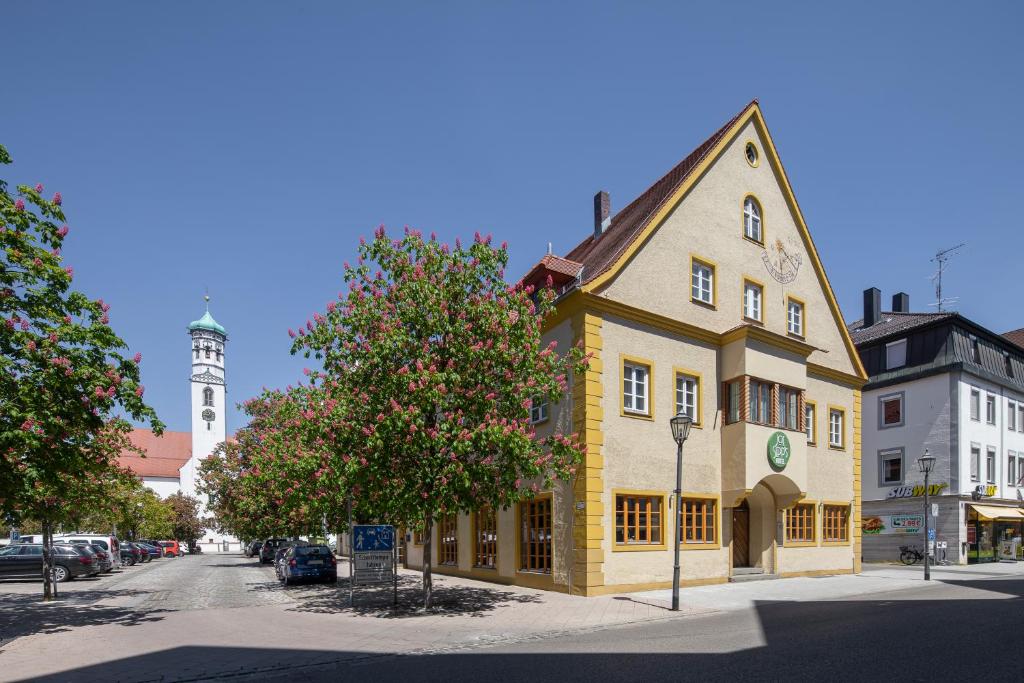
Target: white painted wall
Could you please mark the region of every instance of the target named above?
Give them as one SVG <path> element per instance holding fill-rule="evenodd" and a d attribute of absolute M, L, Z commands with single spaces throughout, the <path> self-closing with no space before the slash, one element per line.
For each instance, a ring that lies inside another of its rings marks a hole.
<path fill-rule="evenodd" d="M 1011 432 L 1008 428 L 1007 409 L 1009 402 L 1024 402 L 1024 395 L 964 373 L 961 378 L 959 389 L 961 400 L 961 469 L 962 493 L 969 494 L 975 486 L 995 484 L 997 488 L 996 498 L 1016 498 L 1018 487 L 1009 485 L 1007 474 L 1007 457 L 1009 450 L 1018 453 L 1024 450 L 1024 432 L 1019 431 L 1022 425 L 1016 424 L 1017 430 Z M 970 452 L 972 444 L 981 445 L 981 463 L 978 482 L 970 480 Z M 987 451 L 991 447 L 996 449 L 996 472 L 994 483 L 988 480 L 985 465 Z M 970 399 L 972 388 L 980 391 L 980 411 L 978 420 L 970 419 Z M 986 412 L 986 397 L 994 395 L 997 405 L 995 424 L 988 424 Z"/>
<path fill-rule="evenodd" d="M 142 482 L 144 486 L 149 488 L 157 494 L 161 498 L 165 498 L 179 491 L 179 481 L 177 478 L 157 477 L 143 477 Z"/>

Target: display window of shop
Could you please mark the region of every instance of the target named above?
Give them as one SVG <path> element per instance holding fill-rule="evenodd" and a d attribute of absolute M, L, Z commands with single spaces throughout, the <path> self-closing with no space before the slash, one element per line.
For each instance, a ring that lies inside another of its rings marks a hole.
<path fill-rule="evenodd" d="M 822 541 L 828 543 L 846 543 L 849 539 L 849 505 L 833 505 L 825 504 L 822 509 Z"/>
<path fill-rule="evenodd" d="M 624 493 L 616 493 L 615 498 L 616 503 L 615 520 L 615 543 L 619 546 L 664 546 L 663 513 L 664 497 L 660 495 Z"/>
<path fill-rule="evenodd" d="M 687 546 L 713 545 L 718 543 L 717 520 L 717 501 L 713 499 L 684 498 L 680 506 L 678 523 L 682 525 L 682 545 Z"/>
<path fill-rule="evenodd" d="M 519 505 L 520 525 L 519 529 L 520 571 L 546 574 L 550 574 L 552 570 L 552 498 L 548 496 L 525 501 Z"/>
<path fill-rule="evenodd" d="M 448 515 L 441 518 L 439 525 L 439 564 L 453 566 L 458 564 L 457 515 Z"/>
<path fill-rule="evenodd" d="M 489 505 L 475 512 L 473 518 L 473 524 L 475 545 L 474 558 L 474 566 L 482 568 L 492 569 L 496 568 L 497 550 L 497 517 L 494 508 Z"/>
<path fill-rule="evenodd" d="M 816 505 L 812 503 L 799 503 L 787 509 L 785 515 L 785 543 L 789 545 L 810 544 L 815 543 L 815 511 Z"/>
<path fill-rule="evenodd" d="M 879 397 L 879 414 L 880 418 L 879 425 L 880 429 L 902 426 L 904 425 L 904 391 L 886 396 Z"/>
<path fill-rule="evenodd" d="M 994 538 L 994 522 L 986 521 L 975 518 L 967 521 L 967 533 L 968 549 L 967 558 L 969 563 L 988 562 L 996 561 Z"/>

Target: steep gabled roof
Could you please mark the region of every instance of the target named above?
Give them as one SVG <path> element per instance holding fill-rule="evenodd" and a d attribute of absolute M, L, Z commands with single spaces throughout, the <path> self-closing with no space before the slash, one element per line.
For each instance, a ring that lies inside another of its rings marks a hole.
<path fill-rule="evenodd" d="M 582 285 L 590 282 L 608 270 L 639 236 L 658 211 L 675 193 L 740 118 L 758 104 L 756 98 L 661 178 L 612 218 L 610 226 L 597 239 L 591 234 L 565 256 L 568 260 L 583 264 Z"/>
<path fill-rule="evenodd" d="M 931 313 L 927 312 L 917 313 L 882 312 L 880 322 L 868 327 L 863 326 L 863 319 L 855 321 L 848 326 L 853 341 L 858 346 L 890 336 L 908 332 L 915 329 L 929 325 L 936 322 L 956 317 L 956 313 L 951 312 L 941 313 Z"/>
<path fill-rule="evenodd" d="M 144 458 L 133 452 L 125 451 L 119 456 L 119 464 L 131 470 L 139 477 L 159 477 L 178 478 L 180 468 L 191 458 L 192 436 L 191 432 L 175 432 L 165 431 L 159 438 L 148 429 L 134 429 L 129 435 L 132 444 L 141 449 L 147 454 Z"/>
<path fill-rule="evenodd" d="M 1004 333 L 1003 337 L 1019 347 L 1024 348 L 1024 327 L 1016 330 Z"/>

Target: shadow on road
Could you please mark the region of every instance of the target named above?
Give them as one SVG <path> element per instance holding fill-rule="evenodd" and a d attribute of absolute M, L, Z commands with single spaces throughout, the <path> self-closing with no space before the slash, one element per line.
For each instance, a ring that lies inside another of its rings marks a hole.
<path fill-rule="evenodd" d="M 83 590 L 70 593 L 60 593 L 58 599 L 49 603 L 42 603 L 40 595 L 6 595 L 0 602 L 0 647 L 14 639 L 29 635 L 59 633 L 76 627 L 113 624 L 129 626 L 162 619 L 161 613 L 171 611 L 162 609 L 142 611 L 138 609 L 91 604 L 106 599 L 148 595 L 148 591 L 120 590 Z"/>

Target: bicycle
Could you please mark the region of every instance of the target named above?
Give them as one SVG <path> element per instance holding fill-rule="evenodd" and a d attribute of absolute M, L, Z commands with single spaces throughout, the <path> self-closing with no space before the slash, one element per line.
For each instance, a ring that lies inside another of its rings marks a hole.
<path fill-rule="evenodd" d="M 903 545 L 905 546 L 900 546 L 900 561 L 906 565 L 912 565 L 917 563 L 923 561 L 924 557 L 921 551 L 916 547 Z"/>

